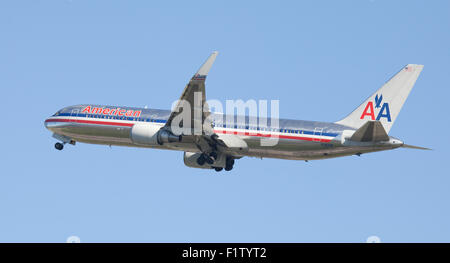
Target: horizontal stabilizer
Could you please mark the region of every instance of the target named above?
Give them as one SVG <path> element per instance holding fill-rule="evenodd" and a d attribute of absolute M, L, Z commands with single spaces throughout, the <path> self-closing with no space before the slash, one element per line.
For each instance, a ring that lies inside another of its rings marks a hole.
<path fill-rule="evenodd" d="M 387 134 L 380 121 L 367 121 L 366 123 L 357 130 L 355 132 L 350 139 L 350 140 L 354 141 L 363 142 L 389 141 L 389 137 Z"/>
<path fill-rule="evenodd" d="M 415 149 L 424 150 L 431 150 L 431 149 L 423 147 L 416 146 L 412 145 L 403 144 L 402 147 L 405 148 Z"/>

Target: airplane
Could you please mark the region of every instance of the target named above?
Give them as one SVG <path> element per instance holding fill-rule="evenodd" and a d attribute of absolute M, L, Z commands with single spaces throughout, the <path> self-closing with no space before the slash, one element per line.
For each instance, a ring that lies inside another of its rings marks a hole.
<path fill-rule="evenodd" d="M 410 145 L 388 134 L 410 92 L 423 68 L 423 65 L 409 64 L 405 66 L 379 89 L 345 118 L 335 122 L 325 122 L 267 118 L 269 125 L 262 127 L 251 124 L 249 116 L 245 116 L 234 123 L 227 123 L 225 114 L 209 112 L 205 91 L 205 80 L 219 52 L 213 52 L 187 84 L 174 111 L 167 110 L 131 107 L 85 104 L 65 107 L 44 121 L 45 128 L 53 132 L 53 137 L 59 141 L 55 145 L 56 150 L 62 150 L 65 144 L 87 143 L 94 144 L 151 148 L 175 150 L 184 152 L 183 160 L 187 167 L 231 171 L 236 160 L 243 157 L 274 158 L 306 161 L 348 156 L 395 149 L 400 147 L 427 150 L 428 148 Z M 277 140 L 273 145 L 268 146 L 261 143 L 264 138 L 273 138 Z M 175 125 L 175 121 L 180 119 L 183 113 L 187 113 L 184 120 Z M 198 105 L 191 108 L 183 106 L 181 102 Z M 176 131 L 180 127 L 184 132 Z M 229 119 L 236 120 L 235 115 Z"/>

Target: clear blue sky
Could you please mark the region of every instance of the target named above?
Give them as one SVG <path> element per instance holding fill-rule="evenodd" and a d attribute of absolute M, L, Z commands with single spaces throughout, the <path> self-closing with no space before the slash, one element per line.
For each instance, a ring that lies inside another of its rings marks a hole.
<path fill-rule="evenodd" d="M 0 76 L 2 124 L 0 154 L 0 242 L 65 242 L 68 236 L 76 235 L 84 242 L 362 242 L 375 234 L 384 242 L 450 241 L 450 175 L 448 171 L 449 141 L 444 132 L 450 129 L 448 118 L 450 43 L 450 5 L 448 1 L 247 1 L 73 1 L 1 1 L 0 6 Z M 213 49 L 221 51 L 207 81 L 207 97 L 213 99 L 279 99 L 281 117 L 311 120 L 336 121 L 350 112 L 403 66 L 409 63 L 424 64 L 424 69 L 390 133 L 408 143 L 433 148 L 433 151 L 400 150 L 312 162 L 248 158 L 238 160 L 233 171 L 224 173 L 184 167 L 181 152 L 79 144 L 59 152 L 52 147 L 55 141 L 43 125 L 44 119 L 64 106 L 87 103 L 168 108 L 179 95 L 190 77 Z"/>

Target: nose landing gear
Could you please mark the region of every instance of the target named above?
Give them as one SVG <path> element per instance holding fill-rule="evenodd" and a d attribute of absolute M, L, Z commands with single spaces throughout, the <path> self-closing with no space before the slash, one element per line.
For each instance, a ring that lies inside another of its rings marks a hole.
<path fill-rule="evenodd" d="M 60 142 L 55 143 L 54 148 L 55 146 L 55 149 L 59 150 L 59 151 L 63 149 L 65 144 L 68 143 L 74 145 L 76 144 L 76 141 L 66 136 L 54 133 L 53 136 L 56 139 L 60 141 Z"/>
<path fill-rule="evenodd" d="M 55 145 L 55 149 L 60 150 L 61 150 L 65 147 L 64 146 L 62 143 L 56 142 L 58 143 L 55 143 L 54 147 Z"/>

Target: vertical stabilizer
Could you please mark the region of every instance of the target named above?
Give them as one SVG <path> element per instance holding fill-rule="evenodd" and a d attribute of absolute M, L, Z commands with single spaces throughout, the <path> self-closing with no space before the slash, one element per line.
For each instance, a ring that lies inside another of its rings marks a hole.
<path fill-rule="evenodd" d="M 404 67 L 394 76 L 389 80 L 378 90 L 368 98 L 368 99 L 349 115 L 336 123 L 352 127 L 358 129 L 368 121 L 379 121 L 383 126 L 388 134 L 409 94 L 424 66 L 423 65 L 409 64 Z"/>

